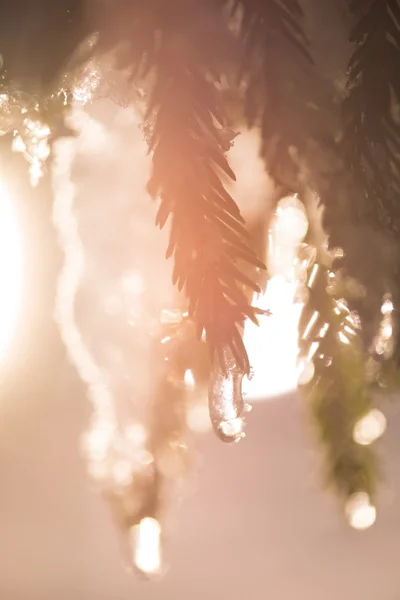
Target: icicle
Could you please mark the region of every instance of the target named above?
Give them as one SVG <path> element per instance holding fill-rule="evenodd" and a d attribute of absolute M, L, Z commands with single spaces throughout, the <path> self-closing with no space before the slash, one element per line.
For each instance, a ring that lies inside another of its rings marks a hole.
<path fill-rule="evenodd" d="M 376 356 L 387 360 L 392 356 L 394 349 L 394 327 L 393 312 L 394 308 L 392 300 L 391 294 L 385 294 L 381 308 L 382 317 L 379 328 L 379 331 L 373 342 L 372 349 L 372 353 Z"/>
<path fill-rule="evenodd" d="M 139 524 L 134 526 L 131 530 L 130 534 L 130 539 L 132 551 L 132 561 L 137 570 L 144 575 L 149 576 L 155 575 L 159 573 L 162 565 L 161 552 L 161 534 L 162 532 L 160 523 L 155 518 L 146 517 L 141 520 Z"/>
<path fill-rule="evenodd" d="M 244 425 L 243 414 L 245 411 L 245 407 L 242 395 L 242 385 L 243 373 L 238 366 L 230 348 L 226 347 L 222 352 L 219 361 L 216 361 L 211 373 L 209 383 L 209 408 L 211 421 L 214 429 L 219 438 L 225 442 L 237 442 L 245 435 L 243 431 Z"/>
<path fill-rule="evenodd" d="M 152 463 L 142 473 L 134 472 L 130 484 L 120 488 L 113 487 L 105 491 L 105 496 L 112 510 L 115 520 L 118 525 L 121 536 L 121 546 L 128 566 L 146 577 L 152 577 L 161 574 L 163 569 L 163 525 L 165 504 L 163 490 L 164 482 L 157 467 Z"/>

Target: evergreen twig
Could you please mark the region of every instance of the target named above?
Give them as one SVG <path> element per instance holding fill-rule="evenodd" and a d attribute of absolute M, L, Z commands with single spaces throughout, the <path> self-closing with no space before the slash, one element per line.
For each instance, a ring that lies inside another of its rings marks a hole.
<path fill-rule="evenodd" d="M 350 8 L 355 21 L 351 31 L 350 40 L 355 46 L 348 64 L 347 96 L 342 105 L 344 132 L 342 148 L 345 158 L 363 189 L 363 201 L 360 206 L 361 216 L 368 216 L 373 223 L 396 235 L 400 232 L 400 205 L 398 201 L 400 188 L 400 121 L 395 115 L 395 105 L 400 103 L 400 5 L 398 0 L 372 0 L 366 1 L 350 0 Z"/>
<path fill-rule="evenodd" d="M 146 119 L 151 120 L 149 146 L 153 156 L 153 171 L 149 186 L 150 195 L 161 199 L 156 224 L 162 228 L 171 219 L 170 242 L 166 255 L 174 257 L 173 279 L 179 290 L 184 290 L 189 300 L 190 312 L 195 318 L 199 337 L 205 334 L 212 356 L 226 345 L 230 346 L 243 370 L 249 372 L 248 357 L 241 338 L 240 329 L 246 317 L 256 320 L 256 311 L 249 303 L 244 288 L 260 291 L 258 287 L 237 265 L 241 259 L 259 268 L 264 268 L 253 250 L 239 210 L 227 189 L 227 184 L 236 178 L 224 155 L 228 149 L 223 130 L 224 119 L 220 109 L 216 83 L 220 74 L 220 56 L 216 50 L 221 46 L 225 50 L 229 43 L 229 32 L 212 0 L 206 0 L 200 5 L 192 0 L 168 2 L 132 1 L 128 7 L 129 36 L 120 47 L 119 60 L 121 66 L 133 68 L 133 72 L 146 77 L 150 86 Z M 222 28 L 216 30 L 216 23 Z"/>
<path fill-rule="evenodd" d="M 346 309 L 344 300 L 337 301 L 328 291 L 328 270 L 320 266 L 319 273 L 311 290 L 310 300 L 303 313 L 300 325 L 300 338 L 314 310 L 319 312 L 319 317 L 316 326 L 304 342 L 303 352 L 316 342 L 320 345 L 314 358 L 315 374 L 313 380 L 308 386 L 308 399 L 313 418 L 326 454 L 326 470 L 327 482 L 335 487 L 344 500 L 356 492 L 365 491 L 372 497 L 376 488 L 378 474 L 376 457 L 371 447 L 359 445 L 354 439 L 354 430 L 358 421 L 369 413 L 372 407 L 372 397 L 366 381 L 365 363 L 366 359 L 359 331 L 354 323 L 355 317 Z M 320 335 L 322 323 L 329 326 L 322 338 Z"/>
<path fill-rule="evenodd" d="M 232 14 L 240 22 L 239 35 L 242 51 L 242 58 L 239 70 L 239 79 L 244 83 L 245 95 L 245 113 L 249 126 L 259 125 L 261 129 L 262 143 L 262 154 L 265 159 L 267 170 L 278 183 L 291 186 L 298 177 L 298 163 L 295 156 L 297 151 L 304 155 L 310 139 L 321 137 L 321 132 L 317 124 L 318 107 L 316 82 L 311 80 L 313 62 L 303 24 L 303 12 L 299 0 L 235 0 L 225 3 L 231 6 Z"/>

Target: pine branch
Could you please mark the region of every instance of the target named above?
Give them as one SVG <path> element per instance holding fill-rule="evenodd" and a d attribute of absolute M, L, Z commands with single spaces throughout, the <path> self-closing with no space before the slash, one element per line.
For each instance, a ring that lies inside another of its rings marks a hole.
<path fill-rule="evenodd" d="M 310 395 L 311 405 L 314 418 L 319 429 L 321 442 L 325 446 L 327 465 L 327 481 L 335 486 L 340 495 L 346 498 L 360 491 L 366 491 L 371 497 L 375 492 L 377 481 L 375 457 L 370 447 L 361 446 L 355 442 L 353 438 L 354 428 L 357 422 L 367 414 L 371 407 L 368 393 L 365 389 L 363 376 L 364 364 L 362 353 L 356 352 L 344 345 L 336 339 L 331 338 L 330 343 L 330 357 L 332 364 L 328 367 L 317 367 L 319 380 L 312 389 Z"/>
<path fill-rule="evenodd" d="M 344 263 L 347 271 L 362 282 L 366 290 L 365 296 L 359 308 L 364 324 L 373 323 L 379 313 L 381 298 L 387 292 L 391 291 L 397 306 L 400 298 L 399 278 L 400 252 L 397 239 L 400 228 L 400 121 L 399 116 L 400 94 L 400 0 L 349 0 L 349 7 L 354 20 L 350 36 L 354 48 L 348 64 L 347 94 L 342 104 L 343 137 L 338 146 L 346 169 L 343 177 L 336 180 L 347 181 L 347 190 L 343 190 L 341 202 L 358 227 L 362 224 L 366 236 L 366 228 L 370 227 L 368 246 L 354 238 L 342 244 L 343 229 L 340 225 L 334 227 L 331 214 L 337 211 L 333 198 L 324 219 L 326 227 L 331 236 L 332 244 L 344 247 L 346 255 Z M 372 341 L 368 335 L 365 340 L 367 344 Z M 360 239 L 360 229 L 357 238 Z M 398 348 L 396 354 L 400 355 Z"/>
<path fill-rule="evenodd" d="M 129 36 L 119 55 L 120 65 L 133 67 L 135 73 L 141 75 L 150 73 L 147 116 L 151 123 L 149 145 L 153 155 L 153 171 L 149 186 L 150 193 L 161 200 L 156 223 L 161 229 L 170 217 L 171 222 L 170 239 L 166 257 L 174 256 L 173 279 L 179 290 L 184 290 L 189 300 L 190 313 L 196 321 L 198 336 L 205 335 L 212 357 L 225 346 L 229 346 L 245 372 L 249 372 L 249 363 L 240 333 L 245 317 L 256 320 L 256 310 L 249 304 L 245 288 L 258 291 L 258 287 L 238 266 L 239 259 L 259 268 L 263 267 L 250 245 L 250 238 L 244 226 L 244 221 L 226 186 L 235 177 L 225 157 L 228 148 L 223 135 L 223 117 L 220 111 L 218 94 L 215 83 L 219 76 L 221 58 L 229 44 L 228 30 L 212 0 L 199 3 L 192 0 L 168 2 L 143 0 L 129 4 Z"/>
<path fill-rule="evenodd" d="M 233 200 L 224 187 L 220 172 L 233 179 L 234 175 L 225 158 L 216 122 L 218 115 L 213 85 L 207 81 L 206 75 L 190 64 L 190 72 L 184 64 L 171 66 L 171 58 L 165 51 L 166 67 L 160 70 L 158 83 L 161 89 L 153 92 L 153 101 L 161 100 L 156 114 L 151 144 L 154 149 L 154 168 L 150 186 L 152 194 L 161 198 L 156 224 L 163 227 L 168 217 L 172 217 L 170 240 L 167 256 L 174 254 L 175 263 L 173 279 L 180 290 L 184 288 L 190 301 L 190 313 L 195 316 L 200 337 L 204 330 L 212 353 L 227 344 L 231 346 L 247 372 L 248 366 L 243 344 L 237 328 L 242 324 L 247 313 L 252 311 L 243 293 L 241 304 L 230 300 L 240 293 L 240 283 L 245 284 L 257 291 L 258 287 L 236 267 L 237 254 L 243 251 L 248 262 L 261 266 L 250 248 L 242 217 Z M 175 71 L 173 82 L 169 77 L 171 70 Z"/>
<path fill-rule="evenodd" d="M 319 118 L 316 82 L 310 77 L 313 63 L 303 26 L 303 12 L 298 0 L 235 0 L 232 4 L 232 13 L 240 22 L 239 38 L 242 46 L 242 62 L 239 75 L 241 80 L 245 83 L 245 113 L 250 126 L 260 124 L 263 142 L 262 153 L 266 162 L 267 169 L 277 182 L 285 184 L 293 184 L 298 175 L 298 165 L 294 155 L 296 151 L 305 157 L 310 139 L 322 139 L 320 116 Z"/>
<path fill-rule="evenodd" d="M 300 327 L 300 336 L 307 338 L 302 341 L 304 355 L 308 354 L 313 344 L 317 342 L 319 346 L 314 358 L 315 374 L 312 382 L 309 386 L 309 402 L 321 442 L 325 448 L 327 481 L 335 486 L 340 495 L 345 499 L 357 492 L 363 491 L 372 496 L 375 490 L 377 481 L 377 468 L 376 457 L 369 446 L 359 445 L 354 439 L 354 432 L 357 422 L 371 411 L 372 403 L 366 379 L 365 368 L 365 356 L 360 338 L 356 316 L 349 311 L 342 300 L 337 300 L 329 293 L 328 274 L 326 269 L 319 267 L 319 272 L 311 289 L 310 301 L 303 312 Z M 305 336 L 306 328 L 314 311 L 318 311 L 318 319 L 309 333 Z"/>
<path fill-rule="evenodd" d="M 400 210 L 398 201 L 400 188 L 400 121 L 395 115 L 395 106 L 400 104 L 400 5 L 398 0 L 371 0 L 367 2 L 352 0 L 349 5 L 355 21 L 349 40 L 356 45 L 348 64 L 348 94 L 342 105 L 342 110 L 345 130 L 342 147 L 345 158 L 362 188 L 364 201 L 358 211 L 386 230 L 396 235 L 400 230 Z"/>

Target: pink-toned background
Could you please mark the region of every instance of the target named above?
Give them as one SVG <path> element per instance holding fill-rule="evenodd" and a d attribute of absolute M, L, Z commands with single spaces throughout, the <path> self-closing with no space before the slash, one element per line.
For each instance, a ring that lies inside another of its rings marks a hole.
<path fill-rule="evenodd" d="M 67 362 L 51 316 L 54 291 L 53 275 L 60 263 L 45 207 L 40 209 L 39 198 L 32 193 L 31 204 L 21 207 L 21 217 L 26 234 L 27 276 L 24 310 L 8 361 L 3 365 L 0 380 L 0 600 L 265 600 L 400 600 L 399 554 L 400 550 L 400 479 L 399 406 L 395 397 L 387 403 L 388 430 L 380 446 L 384 459 L 385 479 L 378 502 L 378 522 L 371 530 L 360 534 L 347 528 L 332 497 L 320 491 L 320 463 L 300 397 L 294 395 L 257 404 L 249 417 L 246 439 L 237 446 L 227 448 L 210 435 L 198 440 L 203 459 L 169 536 L 169 572 L 160 583 L 143 583 L 126 571 L 120 551 L 119 541 L 106 506 L 90 488 L 77 442 L 88 421 L 89 411 L 84 388 Z M 305 0 L 314 17 L 310 26 L 322 67 L 334 77 L 340 74 L 340 41 L 345 40 L 340 6 L 315 0 Z M 343 58 L 348 51 L 343 43 Z"/>
<path fill-rule="evenodd" d="M 367 532 L 359 533 L 347 528 L 330 496 L 321 494 L 318 485 L 319 467 L 299 398 L 291 396 L 256 405 L 249 419 L 248 437 L 238 446 L 226 447 L 210 436 L 200 441 L 204 459 L 192 492 L 186 498 L 170 536 L 169 551 L 170 570 L 160 583 L 142 583 L 126 571 L 119 548 L 119 542 L 106 507 L 98 496 L 90 492 L 76 441 L 87 415 L 81 387 L 66 364 L 56 375 L 52 394 L 40 397 L 37 385 L 35 397 L 27 399 L 25 392 L 8 397 L 6 404 L 15 406 L 2 420 L 0 443 L 0 597 L 5 600 L 92 600 L 165 599 L 178 600 L 262 599 L 335 600 L 395 600 L 400 597 L 400 579 L 397 566 L 400 543 L 400 480 L 398 431 L 400 420 L 396 404 L 389 405 L 390 425 L 385 439 L 386 483 L 381 494 L 377 525 Z"/>

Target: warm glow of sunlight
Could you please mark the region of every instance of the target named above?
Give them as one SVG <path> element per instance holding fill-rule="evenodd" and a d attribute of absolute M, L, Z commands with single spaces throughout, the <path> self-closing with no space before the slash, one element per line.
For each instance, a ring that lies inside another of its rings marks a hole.
<path fill-rule="evenodd" d="M 1 284 L 0 301 L 0 359 L 4 357 L 15 325 L 21 299 L 22 275 L 22 256 L 21 239 L 16 217 L 12 203 L 7 190 L 3 183 L 0 180 L 0 280 Z"/>
<path fill-rule="evenodd" d="M 265 292 L 254 297 L 253 305 L 261 309 L 271 311 L 272 315 L 259 317 L 259 328 L 249 321 L 245 325 L 244 339 L 253 373 L 251 380 L 243 380 L 243 390 L 249 400 L 263 399 L 292 391 L 297 387 L 299 373 L 297 364 L 298 354 L 298 327 L 303 305 L 296 301 L 298 283 L 295 268 L 295 263 L 298 249 L 307 232 L 308 220 L 303 206 L 296 196 L 281 199 L 278 204 L 276 213 L 271 225 L 268 247 L 268 270 L 271 276 Z"/>
<path fill-rule="evenodd" d="M 298 350 L 298 324 L 303 306 L 294 302 L 296 287 L 294 283 L 288 282 L 280 275 L 274 277 L 269 281 L 266 292 L 260 296 L 255 297 L 253 304 L 258 307 L 272 310 L 272 316 L 260 316 L 259 321 L 259 328 L 250 321 L 246 325 L 244 341 L 248 350 L 254 376 L 250 381 L 244 381 L 243 388 L 249 399 L 255 400 L 286 393 L 296 389 L 298 380 L 297 362 Z"/>

